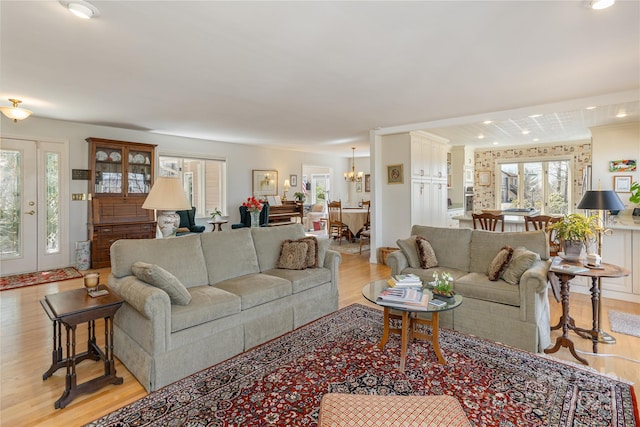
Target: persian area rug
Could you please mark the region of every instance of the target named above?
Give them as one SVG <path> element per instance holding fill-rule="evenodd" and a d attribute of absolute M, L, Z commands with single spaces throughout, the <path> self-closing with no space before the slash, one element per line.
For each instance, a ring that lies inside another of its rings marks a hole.
<path fill-rule="evenodd" d="M 400 338 L 393 334 L 383 351 L 376 347 L 382 333 L 383 312 L 355 303 L 249 351 L 181 380 L 86 425 L 89 426 L 164 426 L 168 425 L 249 426 L 316 426 L 321 398 L 327 392 L 384 395 L 451 395 L 458 399 L 472 425 L 480 426 L 635 426 L 638 415 L 634 392 L 630 385 L 582 368 L 449 330 L 442 330 L 440 337 L 442 352 L 449 364 L 439 365 L 430 343 L 419 340 L 409 344 L 405 374 L 399 373 Z"/>
<path fill-rule="evenodd" d="M 612 331 L 621 333 L 637 337 L 640 337 L 640 315 L 633 314 L 609 310 L 609 315 L 610 327 Z"/>
<path fill-rule="evenodd" d="M 2 277 L 0 279 L 0 291 L 22 287 L 54 282 L 61 281 L 83 277 L 81 273 L 74 267 L 67 267 L 65 268 L 48 270 Z"/>
<path fill-rule="evenodd" d="M 360 246 L 359 241 L 353 242 L 349 242 L 343 239 L 341 244 L 334 240 L 331 240 L 329 249 L 342 253 L 351 254 L 356 254 L 356 255 L 360 254 Z M 363 244 L 362 248 L 362 252 L 369 251 L 369 244 Z"/>

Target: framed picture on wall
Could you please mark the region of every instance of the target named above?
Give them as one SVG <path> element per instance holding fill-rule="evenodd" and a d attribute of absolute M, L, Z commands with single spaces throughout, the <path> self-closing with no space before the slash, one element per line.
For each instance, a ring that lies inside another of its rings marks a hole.
<path fill-rule="evenodd" d="M 362 182 L 356 182 L 356 192 L 362 192 Z"/>
<path fill-rule="evenodd" d="M 403 184 L 403 164 L 396 164 L 392 165 L 387 165 L 387 184 Z"/>
<path fill-rule="evenodd" d="M 252 170 L 252 195 L 256 197 L 260 197 L 272 195 L 276 195 L 278 192 L 278 172 L 275 170 Z"/>
<path fill-rule="evenodd" d="M 479 185 L 486 186 L 490 185 L 491 181 L 491 173 L 488 171 L 480 171 L 479 174 Z"/>
<path fill-rule="evenodd" d="M 297 175 L 293 174 L 291 174 L 290 177 L 290 183 L 291 187 L 296 187 L 297 185 Z"/>
<path fill-rule="evenodd" d="M 624 176 L 613 176 L 613 186 L 615 192 L 631 192 L 631 187 L 632 175 Z"/>
<path fill-rule="evenodd" d="M 366 192 L 370 192 L 370 174 L 365 174 L 364 179 L 364 191 Z"/>

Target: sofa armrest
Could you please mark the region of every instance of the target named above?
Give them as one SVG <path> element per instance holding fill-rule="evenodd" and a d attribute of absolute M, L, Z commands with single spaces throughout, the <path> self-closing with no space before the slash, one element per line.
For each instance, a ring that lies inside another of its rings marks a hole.
<path fill-rule="evenodd" d="M 404 269 L 408 268 L 409 265 L 406 257 L 402 251 L 397 251 L 389 253 L 386 258 L 386 263 L 391 269 L 391 275 L 401 274 Z"/>
<path fill-rule="evenodd" d="M 171 327 L 171 305 L 169 296 L 165 291 L 147 284 L 133 276 L 126 276 L 121 278 L 117 278 L 111 273 L 108 279 L 108 286 L 130 306 L 150 322 L 153 335 L 152 340 L 154 351 L 166 351 L 170 341 Z M 124 330 L 137 327 L 134 325 L 119 325 Z"/>
<path fill-rule="evenodd" d="M 548 317 L 548 303 L 547 288 L 548 290 L 547 275 L 552 260 L 542 260 L 537 262 L 523 274 L 520 280 L 520 294 L 521 320 L 529 322 L 536 323 L 540 316 L 545 315 Z"/>
<path fill-rule="evenodd" d="M 537 262 L 522 274 L 520 281 L 520 286 L 524 286 L 534 293 L 539 293 L 545 291 L 547 288 L 547 274 L 551 264 L 551 260 L 542 260 Z"/>
<path fill-rule="evenodd" d="M 336 251 L 331 250 L 327 250 L 325 255 L 323 267 L 329 269 L 331 272 L 331 281 L 333 286 L 337 289 L 338 284 L 339 270 L 339 266 L 341 262 L 342 258 L 340 253 Z"/>

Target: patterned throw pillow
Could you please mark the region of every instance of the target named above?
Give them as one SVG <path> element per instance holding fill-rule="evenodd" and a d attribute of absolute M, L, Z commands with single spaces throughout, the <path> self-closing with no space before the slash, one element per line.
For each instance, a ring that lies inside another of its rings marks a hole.
<path fill-rule="evenodd" d="M 438 261 L 435 253 L 433 249 L 428 240 L 421 236 L 416 236 L 416 245 L 419 258 L 420 262 L 420 267 L 424 269 L 432 268 L 438 266 Z"/>
<path fill-rule="evenodd" d="M 318 242 L 316 236 L 306 236 L 308 237 L 301 238 L 296 241 L 301 242 L 307 242 L 308 246 L 307 259 L 307 265 L 306 263 L 307 268 L 318 268 Z"/>
<path fill-rule="evenodd" d="M 284 240 L 282 245 L 279 259 L 276 268 L 295 270 L 301 270 L 306 269 L 307 266 L 308 242 L 304 241 Z"/>
<path fill-rule="evenodd" d="M 511 259 L 513 252 L 513 248 L 507 245 L 500 249 L 500 250 L 489 265 L 488 274 L 489 280 L 493 281 L 497 281 L 501 277 L 502 273 Z"/>
<path fill-rule="evenodd" d="M 184 286 L 175 276 L 158 265 L 141 262 L 135 262 L 132 266 L 132 272 L 138 279 L 145 282 L 150 285 L 163 290 L 168 294 L 172 304 L 181 305 L 188 305 L 192 299 L 191 295 Z"/>
<path fill-rule="evenodd" d="M 513 285 L 518 285 L 521 277 L 528 269 L 532 267 L 535 262 L 540 260 L 540 255 L 534 252 L 528 250 L 524 247 L 517 247 L 513 252 L 511 260 L 502 274 L 502 278 L 507 282 Z"/>

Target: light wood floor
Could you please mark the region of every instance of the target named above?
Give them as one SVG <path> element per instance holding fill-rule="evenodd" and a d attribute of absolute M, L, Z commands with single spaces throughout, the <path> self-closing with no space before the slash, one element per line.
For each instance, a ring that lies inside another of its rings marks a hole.
<path fill-rule="evenodd" d="M 64 368 L 44 382 L 41 375 L 50 367 L 52 344 L 52 325 L 38 303 L 46 294 L 82 287 L 81 279 L 67 281 L 0 292 L 0 387 L 0 426 L 72 426 L 84 424 L 146 395 L 145 390 L 121 363 L 117 362 L 116 367 L 118 374 L 124 378 L 124 384 L 117 386 L 107 386 L 95 393 L 78 397 L 63 409 L 54 410 L 54 403 L 60 396 L 64 388 Z M 640 383 L 640 362 L 625 359 L 640 359 L 640 338 L 615 333 L 618 343 L 613 345 L 600 344 L 600 354 L 613 354 L 617 356 L 590 355 L 590 342 L 571 334 L 578 349 L 587 353 L 582 354 L 597 371 L 617 376 L 636 383 Z M 343 262 L 340 268 L 340 308 L 355 303 L 368 304 L 361 295 L 361 288 L 369 281 L 389 277 L 389 267 L 368 263 L 368 253 L 360 255 L 343 255 Z M 590 299 L 585 295 L 571 294 L 571 313 L 578 325 L 588 327 L 591 323 Z M 609 330 L 607 311 L 611 309 L 626 312 L 640 314 L 640 305 L 621 301 L 603 299 L 604 329 Z M 101 374 L 101 364 L 85 360 L 79 366 L 79 383 Z M 560 305 L 551 299 L 551 323 L 556 323 L 560 315 Z M 561 349 L 554 357 L 571 362 L 576 362 L 567 349 Z M 77 328 L 78 343 L 86 334 L 86 329 Z M 105 282 L 109 269 L 101 269 L 101 276 Z M 555 330 L 552 334 L 553 342 L 559 334 Z M 99 329 L 96 334 L 102 338 L 103 330 Z"/>

